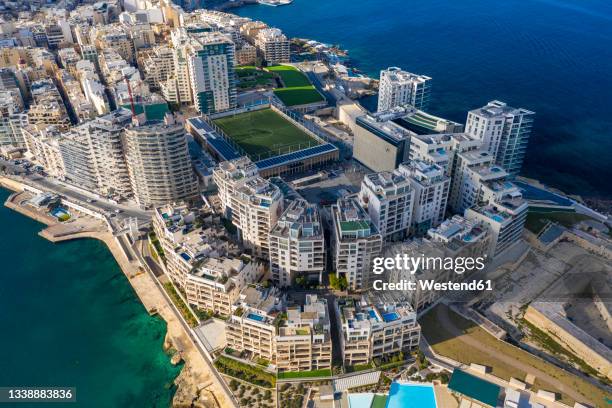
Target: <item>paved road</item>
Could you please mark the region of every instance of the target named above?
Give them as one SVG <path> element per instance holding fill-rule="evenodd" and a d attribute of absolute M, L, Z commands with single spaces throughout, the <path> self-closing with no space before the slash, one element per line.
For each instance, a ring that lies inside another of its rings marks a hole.
<path fill-rule="evenodd" d="M 112 215 L 117 210 L 122 211 L 115 218 L 123 219 L 131 217 L 137 217 L 140 223 L 145 223 L 150 221 L 151 217 L 151 213 L 139 208 L 134 205 L 116 204 L 104 198 L 102 198 L 94 194 L 49 177 L 44 177 L 35 173 L 26 174 L 23 168 L 3 159 L 0 159 L 0 166 L 3 165 L 12 171 L 20 174 L 12 176 L 17 180 L 24 183 L 43 190 L 57 193 L 72 201 L 98 212 L 104 212 Z M 88 200 L 96 200 L 89 204 Z"/>
<path fill-rule="evenodd" d="M 511 356 L 502 354 L 497 350 L 486 344 L 482 343 L 476 338 L 464 335 L 463 331 L 454 324 L 448 313 L 448 308 L 437 308 L 437 318 L 440 322 L 442 326 L 446 327 L 457 339 L 465 344 L 491 356 L 500 361 L 507 366 L 532 374 L 540 380 L 549 384 L 557 389 L 562 393 L 577 401 L 584 401 L 585 397 L 572 388 L 562 383 L 557 379 L 542 371 L 530 365 L 524 363 L 516 359 Z"/>

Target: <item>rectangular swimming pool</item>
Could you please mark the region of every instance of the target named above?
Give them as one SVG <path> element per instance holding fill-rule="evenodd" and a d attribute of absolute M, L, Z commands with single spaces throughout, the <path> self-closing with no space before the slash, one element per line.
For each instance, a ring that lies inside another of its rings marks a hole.
<path fill-rule="evenodd" d="M 246 317 L 252 320 L 262 322 L 264 319 L 264 317 L 253 313 L 249 313 Z"/>
<path fill-rule="evenodd" d="M 437 405 L 433 385 L 429 384 L 405 383 L 393 382 L 391 385 L 385 408 L 437 408 Z"/>
<path fill-rule="evenodd" d="M 386 322 L 391 322 L 399 319 L 399 316 L 397 312 L 391 312 L 383 314 L 383 320 Z"/>

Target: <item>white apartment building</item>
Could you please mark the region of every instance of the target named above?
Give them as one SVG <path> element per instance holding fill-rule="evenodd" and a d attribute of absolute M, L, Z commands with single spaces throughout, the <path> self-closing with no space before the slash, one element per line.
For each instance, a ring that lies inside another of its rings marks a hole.
<path fill-rule="evenodd" d="M 198 183 L 191 164 L 184 127 L 182 124 L 177 124 L 170 115 L 166 115 L 166 120 L 162 123 L 135 125 L 125 130 L 124 145 L 132 190 L 137 203 L 141 206 L 158 205 L 192 199 L 198 194 Z"/>
<path fill-rule="evenodd" d="M 226 317 L 231 315 L 231 307 L 237 299 L 241 291 L 246 285 L 256 282 L 263 271 L 263 265 L 253 261 L 246 255 L 239 258 L 227 257 L 205 258 L 195 263 L 193 268 L 187 275 L 185 283 L 185 289 L 187 301 L 193 307 Z"/>
<path fill-rule="evenodd" d="M 304 301 L 286 308 L 286 319 L 281 320 L 274 343 L 276 357 L 275 362 L 280 372 L 287 371 L 306 371 L 327 369 L 332 370 L 332 343 L 327 300 L 319 297 L 315 294 L 306 294 Z"/>
<path fill-rule="evenodd" d="M 429 164 L 423 161 L 417 160 L 400 165 L 397 171 L 407 177 L 415 193 L 411 226 L 410 231 L 411 235 L 423 236 L 431 228 L 437 226 L 444 220 L 450 187 L 450 177 L 446 176 L 443 168 L 435 164 Z"/>
<path fill-rule="evenodd" d="M 164 97 L 169 103 L 184 104 L 189 104 L 193 103 L 192 88 L 190 77 L 189 64 L 189 53 L 188 46 L 190 42 L 190 38 L 185 30 L 180 29 L 176 29 L 171 32 L 171 42 L 173 49 L 173 53 L 174 73 L 165 82 L 161 84 L 161 90 Z"/>
<path fill-rule="evenodd" d="M 110 112 L 110 107 L 107 99 L 105 87 L 100 81 L 100 79 L 97 73 L 95 64 L 88 60 L 81 60 L 75 64 L 76 76 L 80 81 L 85 97 L 94 107 L 98 115 L 103 115 Z"/>
<path fill-rule="evenodd" d="M 344 365 L 368 364 L 374 359 L 380 359 L 403 353 L 408 353 L 418 347 L 421 329 L 417 321 L 416 313 L 408 302 L 398 300 L 386 294 L 367 295 L 359 299 L 345 298 L 338 300 L 337 311 L 342 321 L 342 331 L 341 342 Z"/>
<path fill-rule="evenodd" d="M 413 257 L 423 257 L 441 261 L 427 264 L 414 271 L 393 269 L 389 270 L 389 281 L 395 282 L 404 281 L 416 282 L 416 289 L 405 293 L 414 310 L 420 312 L 440 299 L 446 293 L 442 291 L 430 290 L 420 285 L 417 281 L 454 282 L 461 282 L 477 270 L 471 265 L 472 270 L 462 269 L 463 265 L 456 269 L 445 268 L 443 263 L 449 260 L 483 257 L 483 263 L 489 262 L 486 257 L 489 243 L 487 229 L 483 224 L 475 220 L 469 220 L 457 215 L 445 221 L 437 227 L 429 230 L 426 237 L 398 244 L 386 250 L 385 256 L 393 257 L 397 255 Z"/>
<path fill-rule="evenodd" d="M 161 45 L 153 48 L 142 60 L 141 66 L 144 73 L 145 80 L 152 90 L 161 90 L 162 84 L 166 82 L 169 78 L 173 77 L 175 68 L 174 63 L 174 48 L 165 45 Z"/>
<path fill-rule="evenodd" d="M 290 62 L 290 43 L 287 37 L 283 34 L 281 30 L 276 28 L 263 28 L 257 32 L 255 39 L 255 45 L 262 55 L 265 60 L 268 64 L 277 64 Z"/>
<path fill-rule="evenodd" d="M 332 345 L 327 301 L 312 294 L 305 295 L 304 299 L 291 306 L 287 306 L 286 300 L 275 287 L 267 288 L 251 286 L 244 288 L 233 307 L 233 312 L 226 324 L 227 347 L 240 351 L 246 351 L 253 357 L 263 358 L 276 365 L 279 371 L 305 371 L 325 369 L 331 369 Z"/>
<path fill-rule="evenodd" d="M 132 114 L 128 109 L 120 109 L 79 126 L 88 137 L 97 181 L 97 192 L 101 195 L 118 199 L 124 199 L 132 196 L 132 189 L 122 140 L 124 129 L 131 124 Z"/>
<path fill-rule="evenodd" d="M 17 90 L 12 90 L 8 91 L 0 91 L 0 146 L 11 145 L 18 147 L 24 147 L 24 142 L 21 129 L 27 125 L 27 115 L 22 111 L 21 96 L 16 94 Z"/>
<path fill-rule="evenodd" d="M 475 150 L 480 147 L 481 142 L 463 133 L 442 133 L 438 134 L 418 135 L 412 135 L 410 142 L 410 150 L 409 155 L 410 161 L 422 161 L 429 164 L 434 164 L 443 168 L 446 175 L 452 178 L 454 173 L 455 165 L 454 167 L 456 154 L 461 152 Z"/>
<path fill-rule="evenodd" d="M 414 74 L 403 70 L 397 67 L 391 67 L 380 72 L 379 92 L 378 103 L 378 112 L 386 111 L 395 107 L 408 104 L 420 110 L 426 110 L 428 106 L 431 88 L 431 78 L 427 76 Z"/>
<path fill-rule="evenodd" d="M 219 197 L 226 217 L 238 228 L 241 238 L 247 247 L 254 250 L 257 255 L 265 257 L 269 256 L 269 234 L 282 212 L 283 206 L 283 199 L 281 191 L 277 186 L 258 176 L 257 168 L 246 156 L 232 161 L 222 162 L 213 172 L 213 179 L 219 190 Z"/>
<path fill-rule="evenodd" d="M 190 208 L 184 204 L 173 205 L 169 204 L 158 207 L 154 210 L 152 222 L 154 231 L 160 243 L 166 262 L 166 267 L 168 275 L 177 286 L 184 290 L 188 276 L 196 267 L 202 264 L 208 259 L 239 259 L 241 255 L 241 249 L 227 239 L 225 230 L 219 218 L 201 209 Z"/>
<path fill-rule="evenodd" d="M 94 161 L 89 137 L 82 127 L 76 127 L 63 135 L 59 142 L 60 153 L 64 164 L 65 176 L 65 181 L 72 184 L 89 191 L 97 191 L 98 185 L 98 177 L 95 170 Z"/>
<path fill-rule="evenodd" d="M 62 136 L 61 132 L 54 126 L 41 129 L 31 125 L 22 128 L 22 133 L 27 151 L 27 156 L 45 169 L 47 173 L 51 176 L 59 179 L 63 179 L 65 174 L 65 169 L 59 146 L 59 141 Z"/>
<path fill-rule="evenodd" d="M 227 346 L 235 350 L 248 352 L 252 355 L 272 362 L 276 360 L 275 339 L 277 332 L 277 326 L 281 323 L 285 299 L 278 289 L 274 287 L 267 288 L 250 286 L 243 289 L 232 308 L 232 313 L 226 323 L 226 332 Z"/>
<path fill-rule="evenodd" d="M 527 215 L 528 205 L 522 198 L 517 188 L 514 193 L 504 196 L 502 199 L 486 204 L 474 206 L 466 210 L 465 217 L 469 220 L 474 220 L 481 221 L 488 229 L 490 240 L 488 251 L 489 257 L 495 257 L 510 247 L 521 239 L 524 226 Z"/>
<path fill-rule="evenodd" d="M 321 282 L 322 275 L 326 265 L 325 252 L 325 243 L 321 218 L 316 204 L 310 204 L 304 199 L 297 199 L 290 203 L 269 233 L 270 261 L 270 268 L 273 280 L 281 287 L 286 287 L 294 285 L 299 275 L 310 281 Z"/>
<path fill-rule="evenodd" d="M 370 287 L 373 276 L 372 271 L 372 260 L 380 255 L 383 243 L 383 239 L 367 212 L 360 205 L 356 197 L 349 197 L 338 200 L 332 207 L 333 232 L 332 251 L 335 271 L 338 276 L 345 276 L 350 289 L 354 291 L 367 289 Z"/>
<path fill-rule="evenodd" d="M 217 32 L 205 32 L 203 33 L 191 34 L 192 37 L 188 47 L 188 65 L 194 105 L 198 112 L 209 113 L 222 111 L 234 108 L 236 104 L 236 83 L 234 67 L 235 63 L 235 45 L 227 36 Z"/>
<path fill-rule="evenodd" d="M 504 169 L 497 165 L 493 164 L 493 158 L 487 151 L 479 150 L 475 150 L 458 154 L 457 157 L 456 169 L 452 184 L 449 204 L 455 213 L 463 213 L 467 208 L 480 202 L 490 202 L 499 198 L 508 190 L 515 190 L 514 185 L 507 180 L 509 175 Z"/>
<path fill-rule="evenodd" d="M 482 141 L 482 148 L 486 150 L 493 156 L 495 163 L 503 167 L 513 176 L 518 175 L 522 166 L 534 118 L 535 113 L 522 108 L 514 108 L 501 101 L 490 101 L 485 107 L 468 112 L 465 132 L 475 138 Z"/>
<path fill-rule="evenodd" d="M 392 172 L 385 171 L 383 172 L 369 174 L 364 177 L 359 195 L 361 205 L 366 209 L 372 221 L 385 241 L 393 241 L 403 239 L 408 235 L 411 223 L 414 203 L 414 190 L 406 177 L 396 171 Z"/>

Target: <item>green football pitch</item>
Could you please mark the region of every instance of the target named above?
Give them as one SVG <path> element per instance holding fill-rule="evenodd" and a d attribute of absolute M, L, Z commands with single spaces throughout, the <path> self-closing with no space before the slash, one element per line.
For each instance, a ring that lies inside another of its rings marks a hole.
<path fill-rule="evenodd" d="M 277 74 L 282 80 L 284 87 L 275 89 L 274 92 L 282 101 L 287 106 L 292 106 L 308 104 L 323 101 L 323 98 L 305 75 L 293 66 L 285 65 L 277 65 L 265 68 L 270 72 Z"/>
<path fill-rule="evenodd" d="M 270 108 L 266 109 L 229 116 L 214 120 L 215 124 L 230 138 L 248 154 L 252 160 L 258 160 L 299 150 L 319 144 L 320 143 L 292 123 L 274 111 Z"/>

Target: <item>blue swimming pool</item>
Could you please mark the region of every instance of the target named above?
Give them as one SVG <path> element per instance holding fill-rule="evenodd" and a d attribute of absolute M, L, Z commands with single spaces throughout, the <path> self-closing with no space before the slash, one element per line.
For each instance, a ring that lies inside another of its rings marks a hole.
<path fill-rule="evenodd" d="M 50 215 L 51 215 L 54 217 L 59 219 L 60 217 L 65 216 L 65 215 L 70 216 L 70 212 L 62 207 L 57 207 L 50 211 Z"/>
<path fill-rule="evenodd" d="M 382 315 L 384 321 L 387 322 L 391 322 L 399 319 L 399 317 L 398 313 L 394 312 L 389 312 Z"/>
<path fill-rule="evenodd" d="M 377 321 L 378 321 L 378 318 L 375 311 L 371 309 L 367 311 L 369 312 L 368 313 L 371 318 Z"/>
<path fill-rule="evenodd" d="M 252 320 L 258 321 L 260 322 L 264 320 L 264 317 L 253 313 L 249 313 L 246 317 Z"/>
<path fill-rule="evenodd" d="M 352 394 L 352 393 L 348 395 L 349 408 L 370 408 L 372 404 L 374 397 L 374 393 L 360 393 Z"/>
<path fill-rule="evenodd" d="M 427 384 L 405 383 L 393 382 L 390 388 L 389 395 L 387 399 L 386 408 L 437 408 L 437 405 L 433 385 Z"/>

